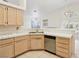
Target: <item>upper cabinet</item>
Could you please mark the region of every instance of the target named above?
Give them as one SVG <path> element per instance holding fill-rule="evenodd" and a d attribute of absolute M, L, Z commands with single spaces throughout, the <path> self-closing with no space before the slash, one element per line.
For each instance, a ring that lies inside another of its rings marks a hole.
<path fill-rule="evenodd" d="M 22 10 L 17 9 L 16 13 L 17 11 L 17 26 L 19 26 L 23 25 L 23 14 Z"/>
<path fill-rule="evenodd" d="M 0 0 L 0 4 L 1 4 L 12 7 L 17 8 L 22 10 L 26 10 L 26 1 L 28 0 Z"/>
<path fill-rule="evenodd" d="M 19 0 L 3 0 L 3 1 L 11 3 L 17 5 L 19 5 Z"/>
<path fill-rule="evenodd" d="M 6 17 L 5 16 L 6 11 L 5 13 L 6 7 L 1 5 L 0 6 L 0 25 L 4 25 L 5 22 L 4 21 Z"/>
<path fill-rule="evenodd" d="M 19 9 L 11 7 L 0 5 L 0 25 L 7 25 L 20 26 L 22 25 L 23 17 L 23 11 Z"/>
<path fill-rule="evenodd" d="M 4 24 L 3 23 L 3 21 L 4 15 L 3 17 L 4 11 L 3 12 L 4 8 L 0 5 L 0 25 Z"/>
<path fill-rule="evenodd" d="M 7 12 L 8 12 L 7 18 L 8 16 L 8 25 L 16 25 L 16 21 L 17 20 L 16 16 L 17 18 L 16 13 L 17 15 L 16 10 L 15 8 L 8 7 L 7 10 L 8 8 Z"/>

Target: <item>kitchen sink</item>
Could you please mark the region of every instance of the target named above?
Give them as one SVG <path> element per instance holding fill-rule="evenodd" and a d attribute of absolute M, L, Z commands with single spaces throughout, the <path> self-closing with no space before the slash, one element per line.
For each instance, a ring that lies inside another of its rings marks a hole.
<path fill-rule="evenodd" d="M 44 33 L 42 32 L 28 32 L 31 33 Z"/>
<path fill-rule="evenodd" d="M 38 35 L 43 34 L 43 32 L 29 32 L 30 35 Z"/>

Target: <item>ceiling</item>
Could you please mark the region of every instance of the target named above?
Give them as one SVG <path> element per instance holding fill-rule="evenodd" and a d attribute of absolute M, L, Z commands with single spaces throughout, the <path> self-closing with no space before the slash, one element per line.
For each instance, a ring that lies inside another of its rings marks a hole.
<path fill-rule="evenodd" d="M 75 2 L 79 2 L 79 0 L 27 0 L 27 11 L 30 12 L 34 9 L 36 9 L 41 10 L 39 11 L 47 14 L 50 13 L 58 8 L 64 7 L 63 6 L 68 4 L 71 3 Z"/>

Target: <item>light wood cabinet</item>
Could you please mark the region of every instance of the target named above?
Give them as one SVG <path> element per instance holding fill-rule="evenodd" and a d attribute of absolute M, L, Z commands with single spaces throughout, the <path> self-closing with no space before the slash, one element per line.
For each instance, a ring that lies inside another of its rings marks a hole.
<path fill-rule="evenodd" d="M 23 11 L 16 8 L 6 6 L 2 5 L 0 5 L 0 25 L 8 25 L 12 26 L 10 25 L 21 26 L 23 23 Z"/>
<path fill-rule="evenodd" d="M 14 42 L 13 38 L 9 38 L 11 39 L 6 39 L 0 40 L 0 46 L 2 45 L 6 45 L 5 44 Z"/>
<path fill-rule="evenodd" d="M 73 39 L 69 38 L 57 37 L 56 40 L 56 54 L 62 57 L 72 57 L 72 56 L 74 53 L 74 45 L 71 44 L 74 44 L 75 41 Z"/>
<path fill-rule="evenodd" d="M 28 39 L 28 43 L 27 41 L 28 46 L 28 50 L 32 49 L 31 48 L 31 40 L 29 34 L 27 38 Z"/>
<path fill-rule="evenodd" d="M 4 25 L 8 22 L 5 20 L 7 19 L 6 14 L 7 16 L 6 7 L 7 6 L 0 5 L 0 25 Z"/>
<path fill-rule="evenodd" d="M 7 9 L 8 15 L 7 14 L 8 20 L 8 22 L 7 20 L 9 26 L 10 25 L 17 25 L 17 24 L 16 20 L 17 22 L 16 16 L 17 18 L 16 13 L 16 11 L 17 9 L 9 7 L 7 7 L 8 11 Z"/>
<path fill-rule="evenodd" d="M 14 42 L 13 39 L 10 40 L 10 39 L 0 40 L 0 42 L 1 44 L 0 44 L 0 56 L 1 58 L 10 58 L 10 57 L 14 57 Z M 2 43 L 1 43 L 2 42 Z"/>
<path fill-rule="evenodd" d="M 20 37 L 16 37 L 15 40 L 15 56 L 16 56 L 28 50 L 28 43 L 29 37 L 27 36 L 22 36 Z"/>
<path fill-rule="evenodd" d="M 23 11 L 18 9 L 17 10 L 17 26 L 19 26 L 23 25 Z"/>
<path fill-rule="evenodd" d="M 1 6 L 0 4 L 0 25 L 2 25 L 4 20 L 4 6 Z"/>
<path fill-rule="evenodd" d="M 44 36 L 42 35 L 32 35 L 31 37 L 30 35 L 31 41 L 31 49 L 44 49 Z"/>

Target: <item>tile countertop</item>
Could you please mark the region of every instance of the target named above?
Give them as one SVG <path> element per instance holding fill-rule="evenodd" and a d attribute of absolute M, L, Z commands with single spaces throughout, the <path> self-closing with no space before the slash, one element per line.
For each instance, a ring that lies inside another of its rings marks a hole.
<path fill-rule="evenodd" d="M 72 38 L 73 34 L 66 33 L 62 33 L 50 32 L 44 32 L 45 35 L 49 35 L 59 37 L 71 38 Z"/>
<path fill-rule="evenodd" d="M 17 5 L 12 4 L 8 2 L 3 2 L 5 1 L 0 0 L 0 4 L 12 7 L 23 10 L 25 10 L 25 8 Z"/>
<path fill-rule="evenodd" d="M 71 38 L 73 38 L 71 37 L 75 35 L 75 29 L 70 29 L 60 28 L 56 28 L 50 29 L 46 28 L 45 30 L 44 28 L 44 34 L 49 35 L 60 37 Z"/>
<path fill-rule="evenodd" d="M 16 37 L 25 35 L 29 35 L 29 33 L 25 32 L 21 33 L 14 33 L 8 34 L 0 35 L 0 41 L 2 39 L 6 39 Z"/>
<path fill-rule="evenodd" d="M 3 39 L 13 38 L 14 37 L 26 35 L 30 35 L 29 32 L 18 32 L 10 34 L 0 35 L 0 40 Z M 72 34 L 67 33 L 63 33 L 51 32 L 44 32 L 44 35 L 48 35 L 60 37 L 70 38 L 74 35 Z M 37 35 L 37 34 L 36 33 L 36 35 Z"/>

